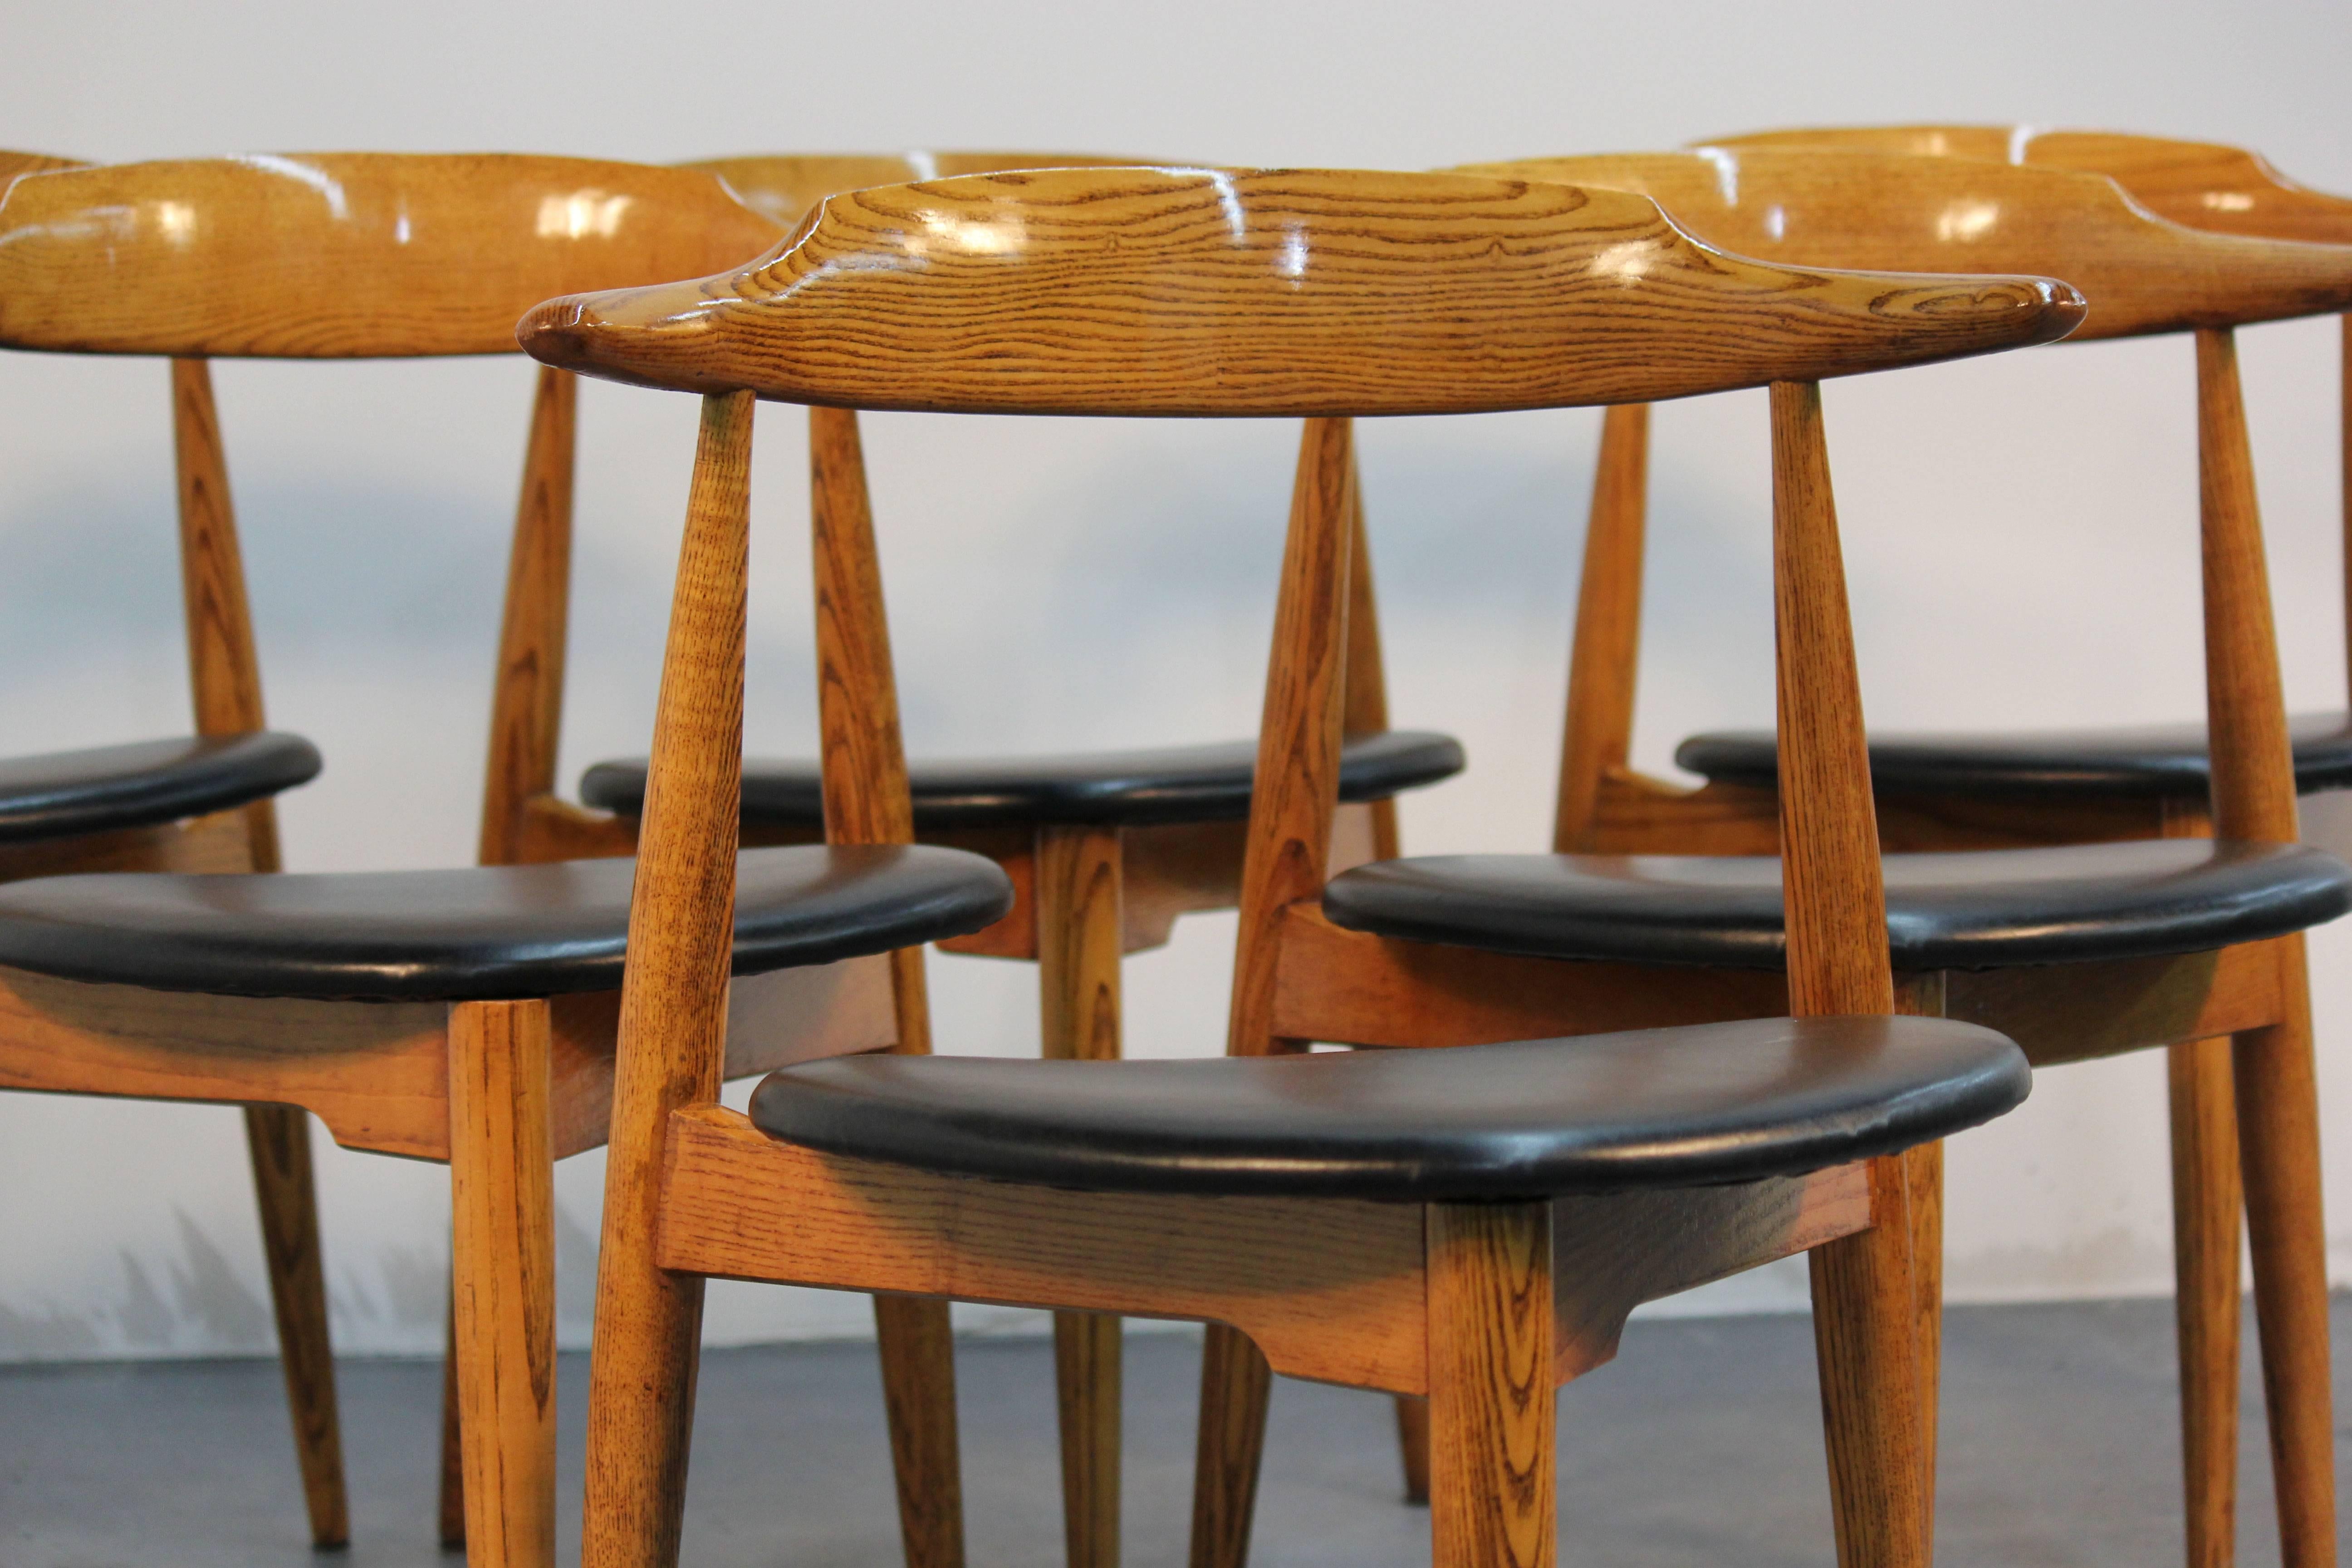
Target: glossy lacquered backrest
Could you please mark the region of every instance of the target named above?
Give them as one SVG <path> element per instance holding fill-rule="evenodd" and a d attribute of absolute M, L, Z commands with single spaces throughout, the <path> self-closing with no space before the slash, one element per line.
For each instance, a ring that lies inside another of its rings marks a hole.
<path fill-rule="evenodd" d="M 655 166 L 532 155 L 333 153 L 250 156 L 104 166 L 23 175 L 0 201 L 0 345 L 26 349 L 203 356 L 338 358 L 512 353 L 514 322 L 531 304 L 557 294 L 702 275 L 771 249 L 783 231 L 708 174 Z"/>
<path fill-rule="evenodd" d="M 1004 152 L 909 152 L 895 153 L 756 154 L 694 161 L 678 166 L 713 174 L 724 180 L 743 200 L 788 227 L 795 226 L 811 206 L 826 196 L 861 188 L 980 174 L 1060 167 L 1133 166 L 1150 160 L 1097 155 Z"/>
<path fill-rule="evenodd" d="M 1708 139 L 1705 146 L 1762 150 L 1828 149 L 1961 157 L 2099 174 L 2113 177 L 2136 201 L 2175 223 L 2221 232 L 2320 243 L 2352 243 L 2352 199 L 2307 187 L 2277 172 L 2259 153 L 2224 144 L 2120 132 L 2036 129 L 2029 126 L 1913 125 L 1796 129 Z"/>
<path fill-rule="evenodd" d="M 1738 150 L 1711 147 L 1687 153 L 1584 156 L 1475 166 L 1479 172 L 1635 190 L 1655 198 L 1685 228 L 1727 249 L 1804 266 L 2008 274 L 2032 271 L 2063 278 L 2082 290 L 2091 308 L 2077 338 L 2086 339 L 2232 325 L 2342 310 L 2352 303 L 2352 248 L 2256 239 L 2190 229 L 2155 216 L 2104 175 L 1969 159 L 1841 150 Z"/>
<path fill-rule="evenodd" d="M 1805 380 L 2005 348 L 2062 336 L 2080 313 L 2070 289 L 2042 279 L 1951 279 L 1829 275 L 1727 257 L 1690 239 L 1643 197 L 1517 180 L 1356 172 L 1130 169 L 1005 174 L 867 189 L 826 199 L 783 250 L 756 266 L 689 284 L 549 302 L 527 318 L 521 335 L 530 353 L 561 367 L 643 384 L 858 407 L 1033 413 L 1238 416 L 1444 413 L 1665 398 L 1779 380 Z"/>

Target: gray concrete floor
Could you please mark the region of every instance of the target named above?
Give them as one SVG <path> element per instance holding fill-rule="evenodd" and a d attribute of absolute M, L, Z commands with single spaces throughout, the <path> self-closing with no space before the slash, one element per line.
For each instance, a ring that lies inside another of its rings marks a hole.
<path fill-rule="evenodd" d="M 439 1371 L 431 1363 L 352 1361 L 340 1373 L 356 1540 L 348 1552 L 322 1560 L 309 1552 L 274 1363 L 213 1361 L 0 1370 L 0 1563 L 8 1568 L 264 1568 L 324 1561 L 357 1568 L 452 1568 L 432 1540 Z M 1948 1315 L 1939 1552 L 1944 1565 L 2165 1564 L 2181 1559 L 2168 1301 L 1958 1309 Z M 1561 1554 L 1564 1564 L 1824 1564 L 1832 1559 L 1808 1322 L 1786 1316 L 1634 1324 L 1619 1360 L 1564 1391 L 1561 1414 Z M 704 1362 L 685 1557 L 696 1568 L 890 1568 L 898 1554 L 872 1350 L 843 1343 L 712 1352 Z M 1253 1561 L 1262 1568 L 1404 1568 L 1427 1563 L 1426 1513 L 1402 1504 L 1387 1402 L 1373 1394 L 1278 1383 Z M 1060 1558 L 1049 1349 L 1043 1341 L 967 1341 L 959 1364 L 972 1568 L 1047 1568 Z M 1136 1568 L 1176 1568 L 1184 1559 L 1197 1339 L 1159 1332 L 1129 1339 L 1126 1561 Z M 2256 1383 L 2249 1373 L 2242 1465 L 2241 1563 L 2276 1563 Z M 567 1356 L 562 1369 L 564 1560 L 575 1557 L 585 1363 Z M 2336 1334 L 2352 1328 L 2352 1303 L 2337 1302 Z"/>

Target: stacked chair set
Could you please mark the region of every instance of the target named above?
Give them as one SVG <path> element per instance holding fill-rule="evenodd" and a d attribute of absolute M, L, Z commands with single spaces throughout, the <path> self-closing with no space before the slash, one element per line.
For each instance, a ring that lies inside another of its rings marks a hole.
<path fill-rule="evenodd" d="M 1808 1256 L 1837 1560 L 1847 1568 L 1931 1560 L 1939 1363 L 1944 1140 L 2020 1104 L 2036 1068 L 2161 1047 L 2170 1057 L 2188 1555 L 2200 1568 L 2233 1550 L 2240 1215 L 2248 1224 L 2283 1547 L 2294 1568 L 2336 1561 L 2315 1060 L 2302 932 L 2352 907 L 2352 871 L 2298 837 L 2297 792 L 2352 785 L 2352 718 L 2285 713 L 2232 330 L 2352 307 L 2352 203 L 2303 190 L 2233 150 L 2136 137 L 1909 126 L 1727 138 L 1686 153 L 1544 159 L 1429 174 L 1204 168 L 1048 154 L 773 155 L 667 168 L 535 156 L 299 155 L 99 166 L 24 156 L 0 165 L 0 346 L 170 359 L 194 737 L 0 763 L 0 1088 L 243 1104 L 313 1542 L 348 1539 L 306 1111 L 346 1146 L 450 1163 L 454 1258 L 440 1531 L 479 1565 L 554 1562 L 553 1161 L 609 1144 L 591 1379 L 583 1560 L 601 1568 L 677 1561 L 706 1278 L 871 1292 L 909 1568 L 964 1561 L 949 1300 L 1052 1308 L 1071 1568 L 1118 1561 L 1120 1317 L 1206 1322 L 1192 1545 L 1194 1568 L 1243 1568 L 1274 1372 L 1395 1394 L 1409 1494 L 1427 1499 L 1440 1568 L 1548 1568 L 1556 1560 L 1555 1391 L 1611 1358 L 1634 1306 L 1785 1257 Z M 2208 723 L 2166 733 L 1865 736 L 1819 384 L 2057 342 L 2174 331 L 2196 337 Z M 1301 420 L 1258 735 L 1224 743 L 1066 756 L 910 762 L 904 748 L 858 412 Z M 320 770 L 307 742 L 267 731 L 208 360 L 512 353 L 541 361 L 498 653 L 478 867 L 369 875 L 280 871 L 269 800 Z M 1403 857 L 1394 799 L 1465 766 L 1446 735 L 1390 729 L 1355 441 L 1368 418 L 1606 407 L 1577 615 L 1553 847 L 1542 854 Z M 1684 742 L 1695 790 L 1630 771 L 1650 404 L 1769 387 L 1776 722 Z M 702 400 L 652 744 L 558 792 L 578 375 Z M 808 408 L 819 734 L 805 759 L 742 756 L 753 406 L 761 399 Z M 1224 1055 L 1119 1066 L 1121 963 L 1192 910 L 1239 910 Z M 1045 1060 L 932 1056 L 924 947 L 1034 961 Z M 746 1114 L 719 1105 L 725 1079 L 759 1077 Z"/>

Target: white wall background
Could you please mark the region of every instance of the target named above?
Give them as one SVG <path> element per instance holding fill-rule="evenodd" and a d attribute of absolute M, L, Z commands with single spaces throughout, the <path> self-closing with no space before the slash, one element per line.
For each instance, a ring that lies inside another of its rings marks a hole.
<path fill-rule="evenodd" d="M 1987 2 L 1925 12 L 1879 3 L 1412 5 L 1390 0 L 677 8 L 641 5 L 8 4 L 0 143 L 102 159 L 332 148 L 545 150 L 658 161 L 735 152 L 960 146 L 1098 150 L 1219 162 L 1423 167 L 1477 158 L 1670 145 L 1704 132 L 1800 121 L 1964 119 L 2126 127 L 2249 142 L 2314 184 L 2352 191 L 2352 10 L 2312 0 Z M 2200 711 L 2190 350 L 2173 341 L 2059 349 L 1835 385 L 1828 406 L 1871 719 L 1883 726 L 2166 719 Z M 892 418 L 867 426 L 913 746 L 997 750 L 1240 735 L 1254 724 L 1295 430 L 1286 426 Z M 530 375 L 517 360 L 343 367 L 226 364 L 217 374 L 275 721 L 321 743 L 329 771 L 284 805 L 289 863 L 302 869 L 459 864 L 470 854 L 497 598 Z M 1594 416 L 1549 415 L 1371 425 L 1361 435 L 1399 723 L 1452 728 L 1469 746 L 1472 773 L 1404 807 L 1410 848 L 1532 848 L 1543 843 Z M 160 365 L 12 356 L 0 374 L 0 743 L 14 752 L 170 733 L 187 722 L 171 543 L 167 399 Z M 269 1342 L 237 1117 L 226 1109 L 0 1098 L 0 1359 L 255 1351 Z M 2169 1289 L 2161 1063 L 2148 1055 L 2045 1075 L 2026 1109 L 1952 1149 L 1951 1282 L 1968 1299 L 2114 1294 Z M 1659 767 L 1684 731 L 1770 716 L 1766 439 L 1760 393 L 1674 407 L 1660 416 L 1640 761 Z M 567 779 L 600 754 L 645 747 L 692 436 L 691 400 L 593 385 L 586 392 Z M 2243 350 L 2293 700 L 2344 700 L 2333 322 L 2252 330 Z M 336 1331 L 350 1352 L 421 1351 L 438 1343 L 448 1219 L 442 1171 L 336 1151 L 319 1141 Z M 800 430 L 792 411 L 762 412 L 751 725 L 754 748 L 803 748 L 812 735 Z M 1200 919 L 1129 968 L 1129 1037 L 1138 1054 L 1209 1053 L 1219 1046 L 1230 919 Z M 2352 1273 L 2352 937 L 2329 931 L 2315 943 L 2337 1269 Z M 1033 970 L 933 959 L 943 1049 L 1034 1050 Z M 858 1300 L 724 1286 L 709 1325 L 725 1341 L 859 1331 Z M 602 1164 L 583 1157 L 559 1176 L 565 1333 L 583 1338 Z M 1799 1301 L 1801 1273 L 1718 1287 L 1717 1308 Z"/>

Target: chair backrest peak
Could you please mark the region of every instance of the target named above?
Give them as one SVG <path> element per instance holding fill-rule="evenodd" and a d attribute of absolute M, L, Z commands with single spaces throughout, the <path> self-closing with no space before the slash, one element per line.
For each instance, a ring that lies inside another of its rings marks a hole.
<path fill-rule="evenodd" d="M 2189 228 L 2158 216 L 2103 174 L 1956 156 L 1937 158 L 1891 151 L 1710 146 L 1677 153 L 1580 156 L 1472 166 L 1475 172 L 1638 191 L 1652 197 L 1689 231 L 1729 250 L 1815 267 L 2051 275 L 2078 286 L 2090 304 L 2077 338 L 2089 339 L 2225 326 L 2338 310 L 2352 305 L 2352 247 L 2245 237 Z"/>
<path fill-rule="evenodd" d="M 189 356 L 376 357 L 512 352 L 514 321 L 534 302 L 556 294 L 706 273 L 771 248 L 782 230 L 708 174 L 656 166 L 537 154 L 331 153 L 242 155 L 78 168 L 18 176 L 0 201 L 0 344 L 15 348 Z"/>
<path fill-rule="evenodd" d="M 1237 170 L 1144 166 L 999 173 L 857 190 L 824 199 L 781 250 L 734 272 L 686 284 L 551 301 L 528 317 L 520 335 L 531 353 L 567 369 L 644 384 L 857 407 L 1054 414 L 1260 416 L 1452 413 L 1660 399 L 1781 380 L 1807 380 L 2005 348 L 2063 335 L 2081 313 L 2072 289 L 2045 279 L 1929 279 L 1799 270 L 1725 254 L 1691 238 L 1644 197 L 1520 179 L 1339 170 Z"/>

